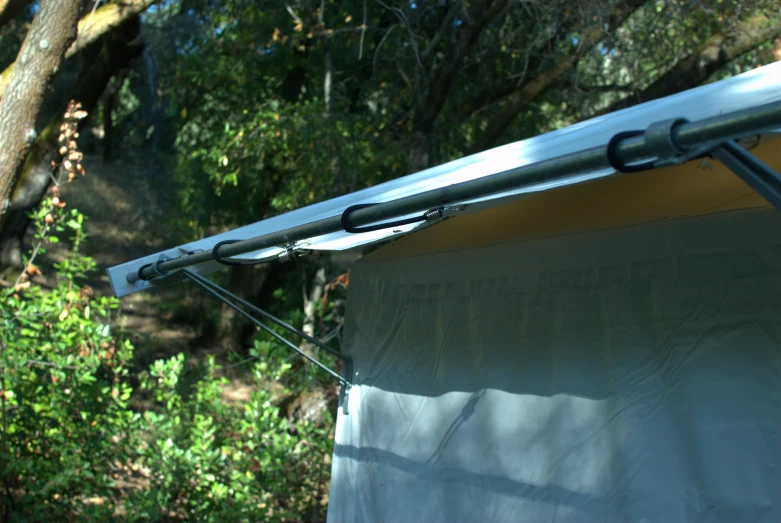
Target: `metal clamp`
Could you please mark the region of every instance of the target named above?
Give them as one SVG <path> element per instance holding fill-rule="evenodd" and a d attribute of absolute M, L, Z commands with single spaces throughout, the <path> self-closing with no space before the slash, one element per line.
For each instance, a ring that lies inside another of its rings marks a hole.
<path fill-rule="evenodd" d="M 688 123 L 688 120 L 683 118 L 677 118 L 651 123 L 644 133 L 646 148 L 661 161 L 672 157 L 687 153 L 677 143 L 674 137 L 674 132 L 675 128 L 682 124 Z"/>
<path fill-rule="evenodd" d="M 709 156 L 720 161 L 747 184 L 776 208 L 781 209 L 781 176 L 734 140 L 728 140 L 702 144 L 698 147 L 688 150 L 680 146 L 675 139 L 676 128 L 689 122 L 684 117 L 651 123 L 645 131 L 630 131 L 618 133 L 612 137 L 607 146 L 606 151 L 609 164 L 618 172 L 628 173 L 681 164 L 694 159 Z M 625 165 L 616 158 L 617 147 L 621 139 L 643 135 L 646 148 L 657 159 L 630 166 Z"/>
<path fill-rule="evenodd" d="M 607 146 L 606 151 L 608 162 L 617 172 L 632 173 L 644 171 L 667 166 L 678 165 L 707 154 L 715 145 L 710 144 L 688 151 L 679 145 L 675 138 L 675 130 L 680 126 L 689 122 L 684 118 L 676 118 L 655 122 L 649 125 L 645 131 L 633 130 L 618 133 L 612 137 Z M 621 139 L 643 136 L 645 144 L 651 156 L 655 155 L 656 159 L 633 165 L 626 165 L 618 160 L 616 153 Z"/>
<path fill-rule="evenodd" d="M 140 267 L 139 268 L 136 274 L 137 276 L 137 281 L 146 281 L 158 278 L 159 277 L 165 276 L 169 273 L 161 270 L 159 266 L 161 263 L 171 259 L 168 255 L 162 254 L 156 262 L 145 264 Z M 155 274 L 150 277 L 144 277 L 143 272 L 147 267 L 152 267 L 155 272 Z"/>
<path fill-rule="evenodd" d="M 281 263 L 285 263 L 294 259 L 295 255 L 294 254 L 294 246 L 288 243 L 284 247 L 285 251 L 278 255 L 278 259 Z"/>

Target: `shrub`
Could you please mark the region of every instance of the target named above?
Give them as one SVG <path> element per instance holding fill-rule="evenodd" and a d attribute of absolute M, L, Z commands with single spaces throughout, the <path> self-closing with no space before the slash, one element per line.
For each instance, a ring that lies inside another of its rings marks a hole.
<path fill-rule="evenodd" d="M 272 344 L 256 343 L 255 355 L 273 357 L 255 361 L 251 368 L 253 393 L 245 405 L 233 406 L 221 401 L 222 387 L 227 383 L 213 357 L 189 366 L 183 353 L 154 363 L 139 378 L 141 391 L 131 388 L 128 369 L 134 347 L 112 329 L 110 320 L 119 307 L 116 298 L 96 297 L 84 282 L 96 263 L 80 253 L 85 217 L 75 210 L 64 211 L 59 200 L 48 198 L 34 217 L 37 230 L 37 245 L 17 283 L 0 291 L 3 305 L 0 314 L 0 516 L 9 521 L 44 521 L 76 518 L 81 521 L 138 520 L 234 521 L 249 520 L 289 521 L 323 519 L 327 491 L 331 414 L 320 427 L 300 421 L 292 428 L 276 403 L 280 379 L 292 371 L 282 355 Z M 40 272 L 32 262 L 62 232 L 71 234 L 72 247 L 64 260 L 54 265 L 54 279 L 48 288 L 32 281 Z M 143 411 L 131 407 L 136 393 L 147 394 L 151 400 Z M 296 378 L 287 380 L 289 388 L 303 387 L 305 383 Z"/>

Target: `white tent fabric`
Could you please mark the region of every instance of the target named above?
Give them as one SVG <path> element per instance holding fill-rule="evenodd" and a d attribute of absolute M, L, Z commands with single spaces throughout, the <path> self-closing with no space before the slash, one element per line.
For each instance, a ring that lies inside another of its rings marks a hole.
<path fill-rule="evenodd" d="M 774 209 L 745 211 L 395 259 L 391 247 L 358 262 L 351 275 L 345 349 L 355 360 L 356 384 L 349 393 L 349 413 L 338 416 L 328 517 L 329 522 L 477 522 L 572 523 L 781 522 L 781 214 Z"/>
<path fill-rule="evenodd" d="M 781 100 L 781 61 L 731 78 L 602 116 L 542 135 L 480 153 L 359 191 L 277 216 L 112 267 L 107 271 L 115 294 L 119 297 L 146 289 L 155 284 L 144 280 L 129 284 L 125 278 L 129 272 L 136 272 L 141 266 L 157 261 L 162 257 L 177 257 L 187 252 L 211 249 L 217 242 L 235 239 L 246 239 L 290 228 L 341 214 L 349 206 L 368 203 L 380 203 L 474 179 L 480 178 L 521 166 L 529 165 L 593 147 L 606 145 L 612 136 L 621 131 L 644 129 L 654 122 L 681 117 L 696 121 Z M 345 250 L 379 241 L 415 229 L 418 223 L 362 234 L 339 232 L 309 239 L 307 248 L 318 250 Z M 610 168 L 592 172 L 577 174 L 568 178 L 491 196 L 485 199 L 497 204 L 499 199 L 586 181 L 614 174 Z M 258 259 L 281 253 L 284 249 L 276 247 L 244 255 L 241 259 Z M 216 263 L 207 263 L 193 269 L 203 275 L 223 267 Z"/>

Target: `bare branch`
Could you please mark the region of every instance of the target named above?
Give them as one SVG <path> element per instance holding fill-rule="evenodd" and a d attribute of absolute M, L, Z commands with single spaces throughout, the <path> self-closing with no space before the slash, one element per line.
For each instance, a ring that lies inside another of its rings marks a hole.
<path fill-rule="evenodd" d="M 439 113 L 452 87 L 452 80 L 457 70 L 461 65 L 468 52 L 472 49 L 479 36 L 488 23 L 506 8 L 509 0 L 484 0 L 480 2 L 475 2 L 472 7 L 466 15 L 461 39 L 451 49 L 442 66 L 431 82 L 428 95 L 424 102 L 424 106 L 417 117 L 418 126 L 433 125 L 433 121 Z"/>
<path fill-rule="evenodd" d="M 386 40 L 390 34 L 398 25 L 392 25 L 388 30 L 382 38 L 379 43 L 375 49 L 373 60 L 373 74 L 376 75 L 376 67 L 377 59 L 379 55 L 379 52 Z"/>
<path fill-rule="evenodd" d="M 635 89 L 635 87 L 631 85 L 609 84 L 604 85 L 600 85 L 580 86 L 581 89 L 586 91 L 593 92 L 613 92 L 617 91 L 628 92 L 633 92 Z"/>
<path fill-rule="evenodd" d="M 362 60 L 364 40 L 366 32 L 367 24 L 367 0 L 364 0 L 364 12 L 363 21 L 361 27 L 361 32 L 359 52 L 359 60 Z"/>
<path fill-rule="evenodd" d="M 398 18 L 402 25 L 406 28 L 410 38 L 410 43 L 412 44 L 413 50 L 418 65 L 421 69 L 423 66 L 417 42 L 418 37 L 414 34 L 408 18 L 407 18 L 402 9 L 390 6 L 381 0 L 374 0 L 379 4 L 393 13 Z"/>
<path fill-rule="evenodd" d="M 533 100 L 550 87 L 567 72 L 573 69 L 580 59 L 584 56 L 611 31 L 622 25 L 627 18 L 644 4 L 646 0 L 623 0 L 611 8 L 608 23 L 597 20 L 592 27 L 586 27 L 582 29 L 582 34 L 577 46 L 572 46 L 568 53 L 558 58 L 552 65 L 530 80 L 523 83 L 521 87 L 505 97 L 506 101 L 500 114 L 490 122 L 488 126 L 482 133 L 471 149 L 472 153 L 480 152 L 494 146 L 504 132 L 522 110 Z"/>
<path fill-rule="evenodd" d="M 421 59 L 426 60 L 431 53 L 435 50 L 451 23 L 456 12 L 462 8 L 462 1 L 459 0 L 448 10 L 437 31 L 427 47 L 421 54 Z"/>
<path fill-rule="evenodd" d="M 747 19 L 732 30 L 712 37 L 693 53 L 678 62 L 654 82 L 639 92 L 616 102 L 597 114 L 604 114 L 625 108 L 637 103 L 656 99 L 698 86 L 705 81 L 716 71 L 741 55 L 776 37 L 781 36 L 781 17 L 770 18 L 762 14 Z"/>
<path fill-rule="evenodd" d="M 302 20 L 293 10 L 290 5 L 286 2 L 285 1 L 285 6 L 287 11 L 295 21 L 302 25 L 303 25 L 303 21 Z"/>

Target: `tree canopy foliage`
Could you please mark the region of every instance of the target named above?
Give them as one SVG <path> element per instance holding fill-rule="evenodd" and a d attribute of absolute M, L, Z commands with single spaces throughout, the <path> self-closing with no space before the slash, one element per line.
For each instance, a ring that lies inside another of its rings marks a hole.
<path fill-rule="evenodd" d="M 247 222 L 344 193 L 592 116 L 602 110 L 677 92 L 715 78 L 742 55 L 773 43 L 780 30 L 777 7 L 766 1 L 661 2 L 629 0 L 612 2 L 448 1 L 292 2 L 287 3 L 194 1 L 168 4 L 147 15 L 150 46 L 172 66 L 160 71 L 160 83 L 176 129 L 177 170 L 188 216 L 203 226 Z"/>

